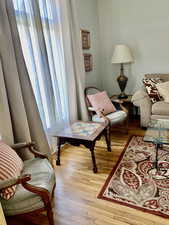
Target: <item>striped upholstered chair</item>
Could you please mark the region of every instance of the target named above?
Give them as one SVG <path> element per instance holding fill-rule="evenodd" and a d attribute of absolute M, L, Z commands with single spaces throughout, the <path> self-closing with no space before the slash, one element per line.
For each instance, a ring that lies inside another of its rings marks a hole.
<path fill-rule="evenodd" d="M 4 189 L 11 187 L 16 184 L 16 193 L 8 200 L 3 199 L 5 198 L 0 197 L 0 201 L 5 215 L 7 216 L 11 216 L 29 213 L 41 212 L 46 209 L 49 222 L 50 225 L 54 225 L 54 222 L 51 202 L 55 185 L 55 176 L 54 171 L 47 157 L 43 154 L 35 150 L 37 149 L 34 143 L 23 143 L 21 144 L 16 144 L 11 147 L 16 151 L 23 150 L 27 148 L 33 153 L 35 157 L 29 160 L 23 161 L 23 168 L 20 176 L 5 180 L 0 180 L 0 193 L 2 193 Z"/>

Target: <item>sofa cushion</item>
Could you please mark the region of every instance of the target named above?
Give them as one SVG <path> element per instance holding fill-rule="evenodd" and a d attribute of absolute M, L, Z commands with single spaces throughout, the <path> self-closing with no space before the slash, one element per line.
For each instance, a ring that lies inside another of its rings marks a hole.
<path fill-rule="evenodd" d="M 169 103 L 169 81 L 167 82 L 161 83 L 156 85 L 157 88 L 160 94 L 163 98 L 165 102 Z"/>
<path fill-rule="evenodd" d="M 44 204 L 41 197 L 36 194 L 31 192 L 27 190 L 20 184 L 18 186 L 17 184 L 16 192 L 13 197 L 8 200 L 0 199 L 5 215 L 15 215 L 30 212 L 44 207 Z M 55 184 L 55 176 L 54 171 L 50 163 L 47 159 L 34 158 L 34 159 L 24 161 L 24 166 L 23 170 L 22 175 L 27 174 L 31 174 L 31 179 L 28 183 L 32 184 L 32 185 L 46 189 L 50 193 L 52 193 L 53 188 Z"/>
<path fill-rule="evenodd" d="M 21 171 L 23 167 L 23 163 L 21 159 L 14 150 L 7 145 L 1 141 L 0 142 L 0 180 L 4 180 L 12 178 L 16 178 L 16 177 L 20 176 Z M 16 185 L 14 185 L 12 186 L 4 189 L 0 192 L 0 196 L 7 200 L 11 198 L 14 194 L 16 189 Z"/>
<path fill-rule="evenodd" d="M 113 105 L 110 99 L 105 91 L 101 92 L 99 92 L 95 94 L 91 95 L 87 95 L 87 97 L 91 105 L 95 110 L 95 111 L 99 110 L 103 110 L 103 114 L 106 115 L 110 113 L 115 112 L 116 110 L 115 106 Z"/>
<path fill-rule="evenodd" d="M 162 96 L 160 96 L 159 92 L 156 86 L 158 84 L 164 82 L 161 79 L 157 78 L 153 78 L 147 79 L 149 78 L 144 78 L 143 80 L 143 84 L 144 84 L 148 95 L 149 95 L 150 98 L 152 103 L 155 103 L 161 100 L 162 98 Z"/>
<path fill-rule="evenodd" d="M 160 102 L 156 102 L 156 103 L 152 105 L 152 114 L 157 115 L 164 115 L 169 116 L 169 103 L 167 103 L 163 101 L 158 101 Z"/>

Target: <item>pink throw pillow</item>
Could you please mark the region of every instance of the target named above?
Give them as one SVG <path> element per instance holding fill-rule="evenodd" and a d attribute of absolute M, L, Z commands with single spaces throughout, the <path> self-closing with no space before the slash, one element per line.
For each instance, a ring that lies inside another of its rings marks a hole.
<path fill-rule="evenodd" d="M 22 168 L 23 170 L 23 163 L 21 159 L 14 150 L 7 145 L 1 141 L 0 142 L 0 180 L 4 180 L 13 178 L 17 178 L 21 173 Z M 0 196 L 5 199 L 7 200 L 11 198 L 15 193 L 16 188 L 16 184 L 12 186 L 4 189 L 0 192 Z"/>
<path fill-rule="evenodd" d="M 91 105 L 96 111 L 99 110 L 103 110 L 103 114 L 106 115 L 110 113 L 115 112 L 116 110 L 115 106 L 113 105 L 110 99 L 105 91 L 101 92 L 99 92 L 95 94 L 91 95 L 87 95 L 87 97 Z"/>

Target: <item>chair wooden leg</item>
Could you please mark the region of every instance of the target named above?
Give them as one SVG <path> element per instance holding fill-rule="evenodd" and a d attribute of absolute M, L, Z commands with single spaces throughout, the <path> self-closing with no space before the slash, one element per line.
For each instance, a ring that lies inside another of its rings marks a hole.
<path fill-rule="evenodd" d="M 108 151 L 111 152 L 111 135 L 110 131 L 111 127 L 109 126 L 106 128 L 104 133 L 107 146 Z"/>
<path fill-rule="evenodd" d="M 129 131 L 128 127 L 129 129 L 129 116 L 128 114 L 126 121 L 125 120 L 126 128 L 126 133 L 127 135 Z"/>
<path fill-rule="evenodd" d="M 93 168 L 93 172 L 96 173 L 97 173 L 97 168 L 95 156 L 94 152 L 95 142 L 93 142 L 90 147 L 91 156 L 92 158 Z"/>
<path fill-rule="evenodd" d="M 111 149 L 111 125 L 109 125 L 108 130 L 108 135 L 110 147 Z"/>
<path fill-rule="evenodd" d="M 49 223 L 49 225 L 54 225 L 54 220 L 52 207 L 50 201 L 47 207 L 46 206 L 47 210 L 47 215 Z"/>
<path fill-rule="evenodd" d="M 60 165 L 60 159 L 61 145 L 61 141 L 59 137 L 58 140 L 58 151 L 57 156 L 56 165 Z"/>
<path fill-rule="evenodd" d="M 42 199 L 43 199 L 44 203 L 47 213 L 48 221 L 49 221 L 49 225 L 54 225 L 54 219 L 53 215 L 54 217 L 51 203 L 51 198 L 49 192 L 45 192 L 47 193 L 43 193 L 43 195 L 41 195 Z"/>

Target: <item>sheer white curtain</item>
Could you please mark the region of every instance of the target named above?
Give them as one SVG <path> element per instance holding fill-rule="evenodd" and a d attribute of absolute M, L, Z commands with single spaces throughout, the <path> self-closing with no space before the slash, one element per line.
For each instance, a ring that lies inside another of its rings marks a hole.
<path fill-rule="evenodd" d="M 13 0 L 16 18 L 24 56 L 33 88 L 40 114 L 46 133 L 57 130 L 70 123 L 78 119 L 88 120 L 83 91 L 84 87 L 85 75 L 83 59 L 80 36 L 80 29 L 77 23 L 76 6 L 75 8 L 76 2 L 73 0 Z"/>
<path fill-rule="evenodd" d="M 60 12 L 56 0 L 13 0 L 15 12 L 16 15 L 18 28 L 24 56 L 36 99 L 41 118 L 46 132 L 53 130 L 59 129 L 68 123 L 70 119 L 67 75 L 65 69 L 64 51 L 63 49 L 62 34 L 60 18 Z"/>

